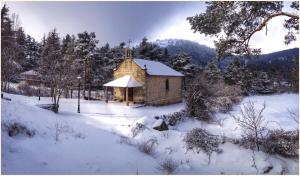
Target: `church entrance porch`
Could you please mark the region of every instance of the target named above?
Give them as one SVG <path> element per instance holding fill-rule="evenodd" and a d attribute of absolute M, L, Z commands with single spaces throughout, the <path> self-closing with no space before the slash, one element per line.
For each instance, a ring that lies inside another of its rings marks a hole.
<path fill-rule="evenodd" d="M 115 91 L 114 93 L 115 98 L 121 100 L 126 101 L 126 105 L 128 106 L 130 101 L 133 102 L 134 100 L 135 89 L 136 90 L 137 90 L 143 86 L 138 82 L 130 75 L 126 75 L 122 77 L 105 84 L 104 85 L 105 87 L 114 87 Z M 106 96 L 107 94 L 107 88 L 106 89 Z M 106 102 L 108 102 L 107 100 Z"/>

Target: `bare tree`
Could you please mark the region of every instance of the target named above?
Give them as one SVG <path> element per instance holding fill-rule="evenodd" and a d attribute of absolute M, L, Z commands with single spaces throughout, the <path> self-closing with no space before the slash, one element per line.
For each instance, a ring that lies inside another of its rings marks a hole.
<path fill-rule="evenodd" d="M 288 109 L 289 115 L 290 118 L 294 120 L 298 125 L 299 123 L 299 113 L 297 109 Z"/>
<path fill-rule="evenodd" d="M 259 152 L 260 140 L 263 136 L 263 132 L 265 129 L 266 123 L 262 114 L 266 107 L 266 103 L 263 103 L 262 108 L 258 109 L 256 109 L 253 101 L 248 101 L 247 103 L 243 104 L 240 108 L 239 113 L 238 115 L 230 114 L 241 128 L 244 130 L 246 137 L 248 137 L 253 140 L 254 144 Z"/>
<path fill-rule="evenodd" d="M 13 49 L 5 47 L 5 48 L 2 49 L 1 54 L 2 59 L 1 60 L 1 81 L 2 91 L 8 91 L 8 83 L 20 73 L 21 67 L 15 60 L 14 62 L 14 57 L 15 53 Z"/>
<path fill-rule="evenodd" d="M 11 16 L 12 22 L 12 27 L 13 31 L 17 31 L 20 27 L 21 26 L 21 22 L 18 14 L 14 13 L 13 12 Z"/>

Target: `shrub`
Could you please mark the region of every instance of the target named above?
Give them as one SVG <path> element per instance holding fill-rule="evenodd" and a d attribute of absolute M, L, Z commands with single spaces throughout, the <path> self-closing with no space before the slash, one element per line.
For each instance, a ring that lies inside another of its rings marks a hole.
<path fill-rule="evenodd" d="M 60 122 L 59 123 L 58 121 L 54 123 L 54 137 L 56 142 L 58 142 L 60 140 L 60 136 L 64 133 L 68 132 L 72 132 L 71 131 L 69 128 L 68 124 L 64 124 Z"/>
<path fill-rule="evenodd" d="M 210 111 L 215 112 L 221 112 L 225 113 L 230 111 L 231 110 L 234 103 L 229 97 L 212 97 L 211 99 L 210 97 L 206 103 L 207 107 L 210 107 Z"/>
<path fill-rule="evenodd" d="M 205 83 L 201 82 L 201 80 L 195 80 L 189 87 L 187 91 L 186 99 L 187 107 L 187 112 L 190 116 L 195 118 L 199 120 L 209 121 L 211 118 L 209 111 L 209 109 L 205 103 L 207 99 L 209 96 L 209 92 Z"/>
<path fill-rule="evenodd" d="M 158 144 L 158 143 L 157 139 L 153 138 L 152 138 L 148 140 L 138 144 L 138 149 L 142 152 L 150 155 L 154 153 L 154 146 Z"/>
<path fill-rule="evenodd" d="M 285 157 L 298 157 L 299 141 L 299 131 L 297 130 L 293 131 L 275 130 L 271 130 L 269 134 L 262 144 L 262 150 L 267 153 L 272 154 L 277 154 L 281 155 Z"/>
<path fill-rule="evenodd" d="M 194 117 L 199 120 L 208 121 L 212 119 L 212 114 L 219 111 L 223 112 L 227 112 L 231 109 L 233 105 L 241 100 L 242 93 L 241 86 L 237 85 L 230 85 L 226 84 L 222 78 L 217 79 L 213 82 L 203 73 L 198 75 L 188 87 L 186 94 L 187 108 L 187 112 L 190 116 Z"/>
<path fill-rule="evenodd" d="M 157 116 L 159 117 L 154 117 L 157 119 L 163 119 L 168 125 L 173 126 L 174 126 L 179 123 L 179 122 L 184 120 L 184 119 L 187 115 L 186 111 L 185 110 L 181 110 L 183 111 L 172 113 L 172 114 Z"/>
<path fill-rule="evenodd" d="M 197 154 L 198 153 L 202 150 L 205 153 L 210 157 L 210 156 L 214 151 L 219 153 L 221 151 L 218 147 L 221 142 L 221 140 L 218 136 L 210 134 L 206 130 L 198 128 L 194 128 L 194 129 L 187 133 L 184 139 L 186 146 L 188 150 L 196 150 Z"/>
<path fill-rule="evenodd" d="M 120 138 L 119 143 L 123 144 L 123 143 L 128 145 L 132 145 L 132 143 L 130 139 L 128 137 L 124 136 L 120 136 Z"/>
<path fill-rule="evenodd" d="M 174 174 L 176 170 L 179 165 L 179 164 L 172 159 L 170 158 L 165 159 L 162 163 L 161 161 L 159 169 L 164 172 L 168 174 Z"/>
<path fill-rule="evenodd" d="M 256 139 L 254 135 L 242 135 L 242 138 L 240 139 L 236 139 L 232 142 L 238 144 L 239 144 L 239 145 L 244 147 L 244 148 L 253 150 L 257 148 L 257 143 L 260 147 L 262 144 L 262 140 L 263 139 L 259 138 Z"/>
<path fill-rule="evenodd" d="M 58 113 L 58 111 L 59 105 L 53 104 L 39 104 L 38 106 L 41 108 L 48 110 L 50 110 L 56 113 Z"/>
<path fill-rule="evenodd" d="M 248 102 L 244 104 L 240 107 L 239 114 L 235 115 L 234 114 L 230 114 L 234 119 L 239 126 L 244 130 L 244 137 L 243 137 L 246 142 L 254 143 L 258 151 L 260 150 L 261 141 L 264 137 L 264 133 L 266 130 L 267 122 L 266 124 L 263 114 L 264 109 L 265 110 L 266 106 L 265 102 L 260 109 L 255 108 L 255 103 L 252 101 L 248 101 Z"/>
<path fill-rule="evenodd" d="M 131 129 L 132 137 L 134 137 L 139 133 L 141 132 L 146 128 L 145 125 L 144 125 L 141 123 L 136 123 Z"/>
<path fill-rule="evenodd" d="M 11 123 L 4 123 L 3 125 L 3 129 L 7 130 L 9 136 L 12 137 L 16 136 L 20 134 L 24 134 L 29 137 L 33 137 L 35 135 L 35 131 L 33 130 L 28 129 L 26 126 L 18 122 L 15 122 Z"/>

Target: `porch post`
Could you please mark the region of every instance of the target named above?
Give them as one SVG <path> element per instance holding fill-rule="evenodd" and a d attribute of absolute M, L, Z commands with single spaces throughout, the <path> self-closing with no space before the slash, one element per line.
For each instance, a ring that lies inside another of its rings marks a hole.
<path fill-rule="evenodd" d="M 107 87 L 105 87 L 105 102 L 108 103 L 108 94 Z"/>
<path fill-rule="evenodd" d="M 126 105 L 129 106 L 128 97 L 128 87 L 126 87 Z"/>

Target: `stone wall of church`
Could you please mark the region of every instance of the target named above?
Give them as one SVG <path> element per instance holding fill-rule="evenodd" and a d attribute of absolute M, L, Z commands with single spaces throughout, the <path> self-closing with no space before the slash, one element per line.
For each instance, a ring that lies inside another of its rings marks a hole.
<path fill-rule="evenodd" d="M 133 59 L 128 58 L 124 60 L 114 72 L 114 79 L 117 79 L 121 77 L 126 75 L 130 75 L 137 81 L 144 86 L 140 88 L 134 88 L 133 93 L 133 101 L 137 103 L 143 103 L 145 100 L 145 92 L 146 88 L 145 83 L 145 76 L 146 78 L 145 70 L 141 69 L 133 60 Z M 124 100 L 125 95 L 123 94 L 125 93 L 124 88 L 114 88 L 114 95 L 115 99 L 120 101 Z"/>
<path fill-rule="evenodd" d="M 150 105 L 163 105 L 181 102 L 182 100 L 182 77 L 164 76 L 148 76 L 147 79 L 147 96 L 146 103 Z"/>

